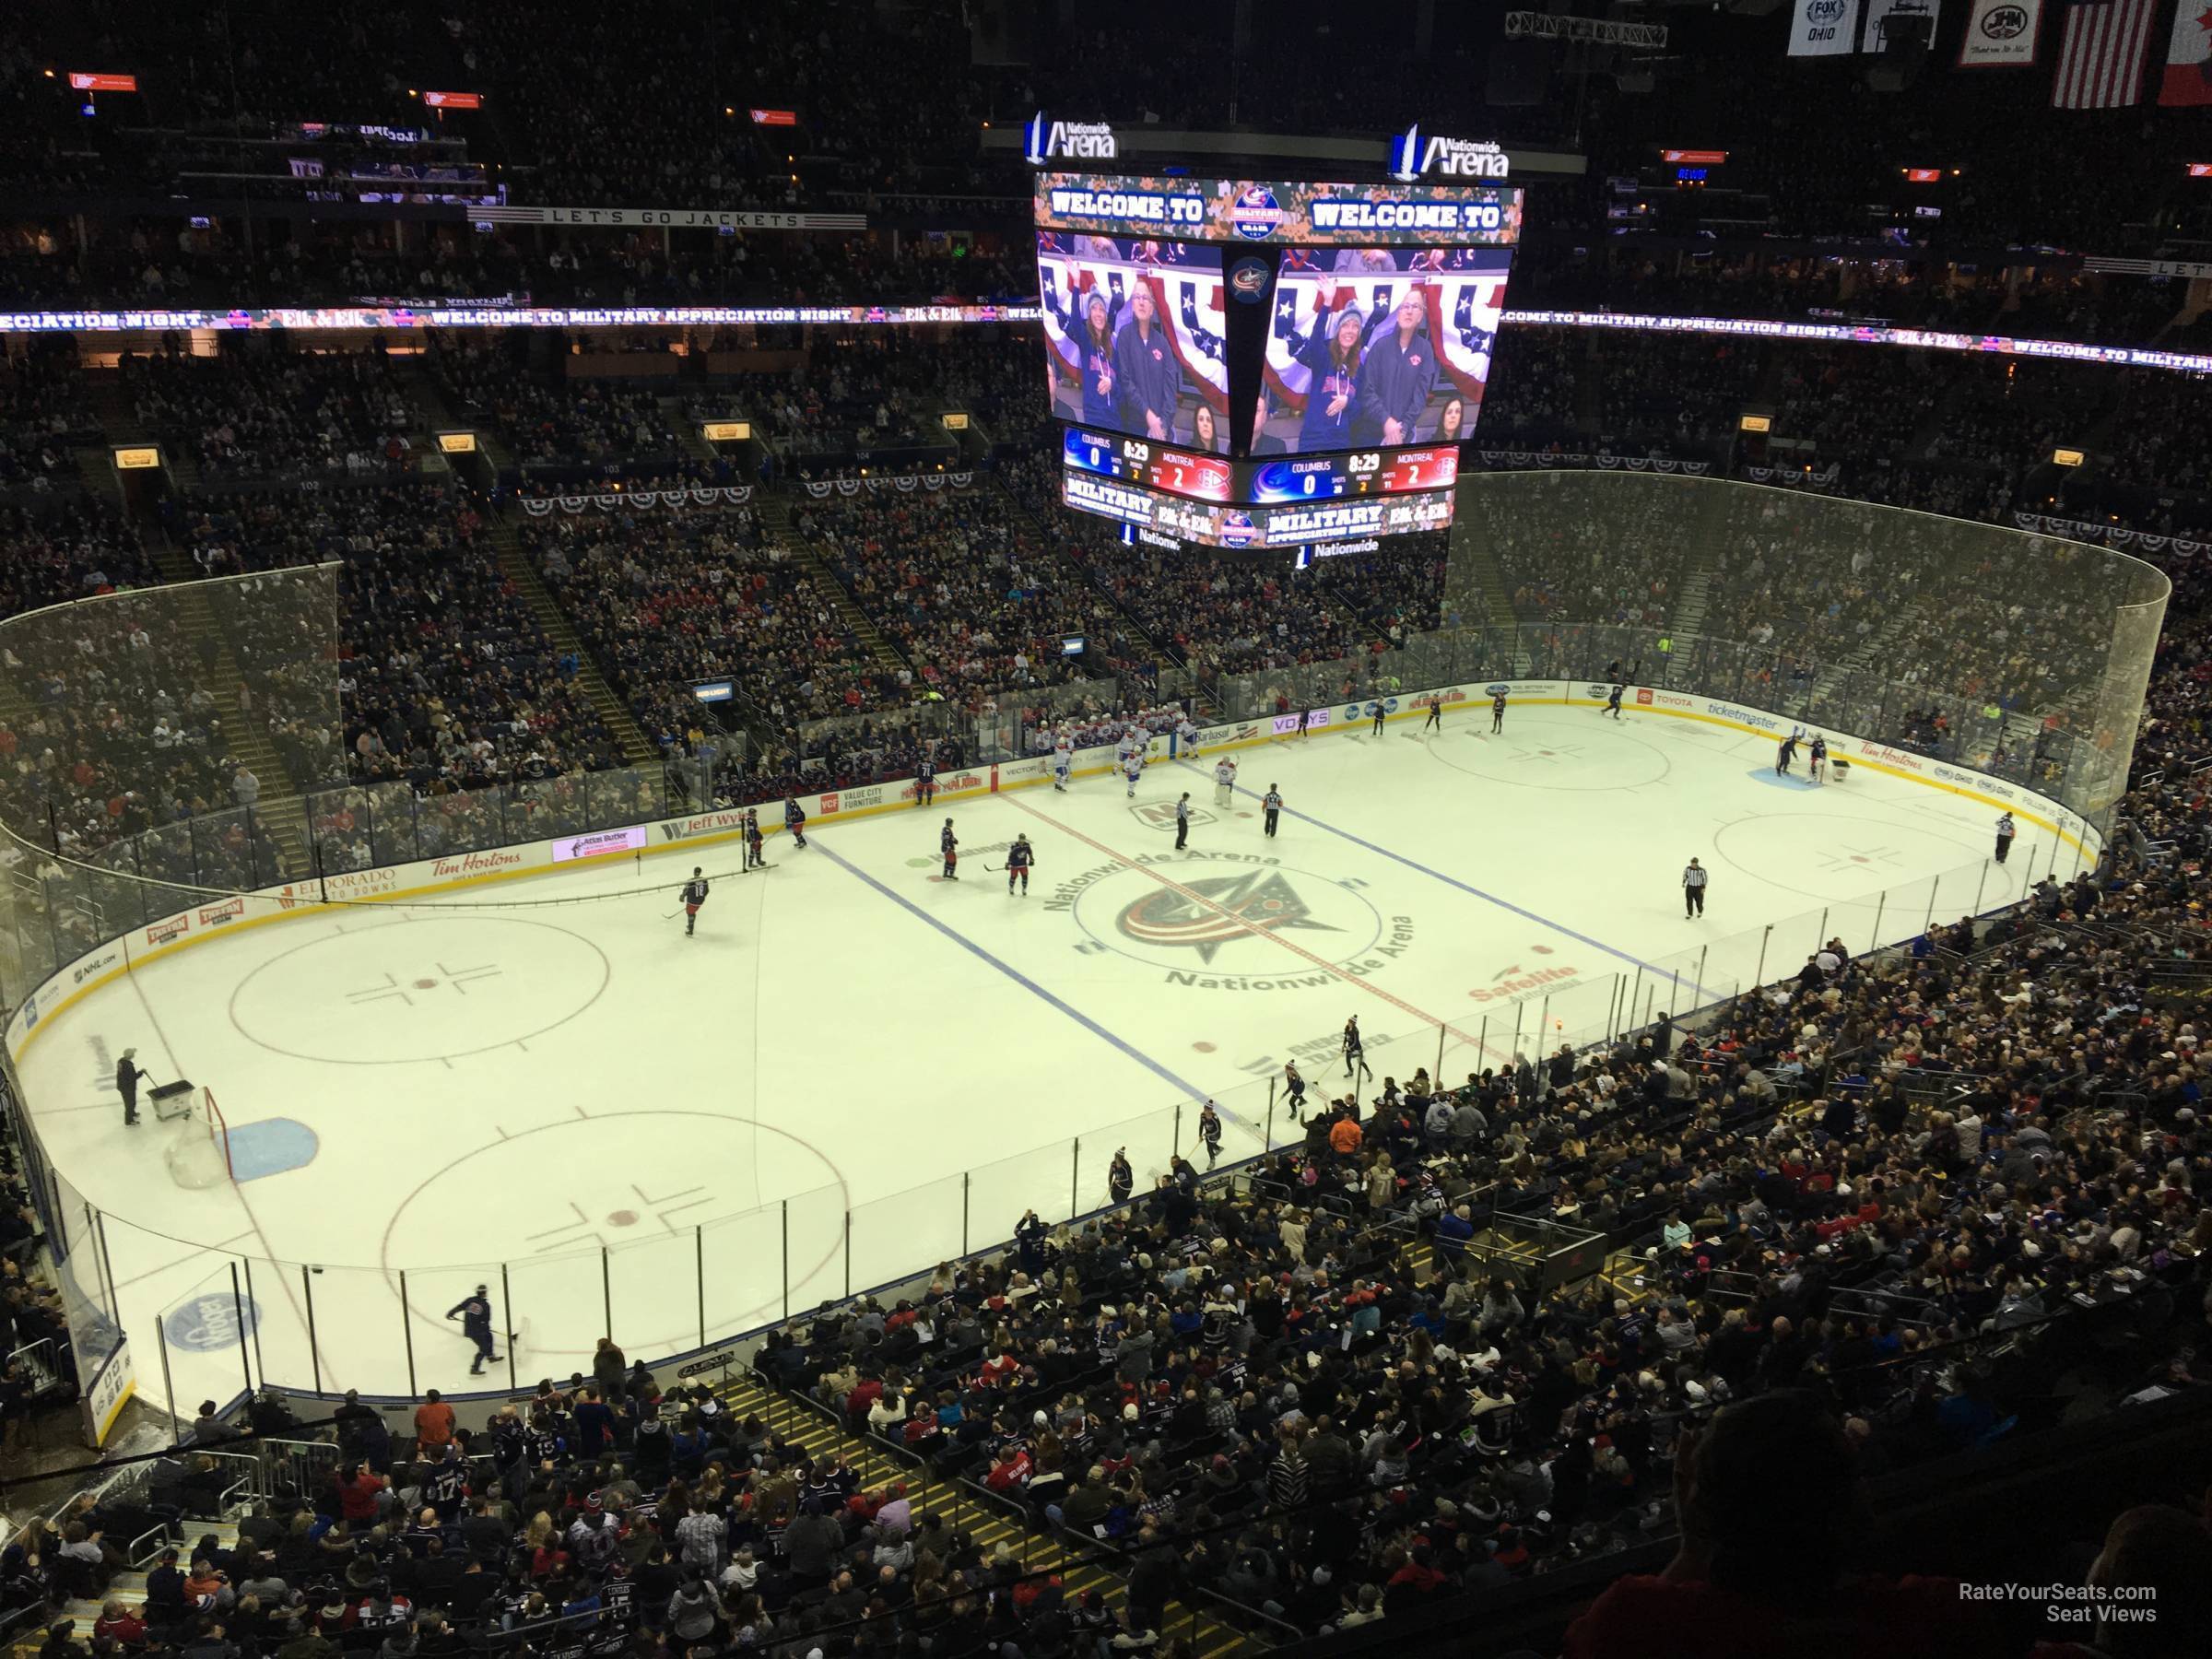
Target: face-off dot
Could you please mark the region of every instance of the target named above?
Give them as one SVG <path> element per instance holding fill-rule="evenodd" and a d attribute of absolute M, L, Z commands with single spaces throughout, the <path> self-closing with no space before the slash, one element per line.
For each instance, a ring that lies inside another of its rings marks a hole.
<path fill-rule="evenodd" d="M 614 1210 L 606 1218 L 606 1224 L 611 1227 L 625 1228 L 635 1225 L 639 1218 L 638 1212 L 626 1208 Z"/>

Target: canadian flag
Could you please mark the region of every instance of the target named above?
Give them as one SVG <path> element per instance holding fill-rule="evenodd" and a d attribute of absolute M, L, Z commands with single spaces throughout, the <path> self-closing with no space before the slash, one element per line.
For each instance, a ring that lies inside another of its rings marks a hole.
<path fill-rule="evenodd" d="M 2212 0 L 2180 0 L 2171 38 L 2169 53 L 2158 100 L 2161 105 L 2179 106 L 2212 104 Z"/>

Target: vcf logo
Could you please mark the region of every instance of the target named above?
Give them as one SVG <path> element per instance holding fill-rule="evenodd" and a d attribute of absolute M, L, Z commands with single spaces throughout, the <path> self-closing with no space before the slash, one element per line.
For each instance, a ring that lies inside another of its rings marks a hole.
<path fill-rule="evenodd" d="M 1290 930 L 1342 931 L 1316 919 L 1289 879 L 1280 873 L 1256 871 L 1230 877 L 1195 880 L 1182 884 L 1182 888 L 1150 891 L 1124 908 L 1116 919 L 1117 931 L 1135 943 L 1191 948 L 1208 964 L 1224 946 L 1240 938 Z"/>

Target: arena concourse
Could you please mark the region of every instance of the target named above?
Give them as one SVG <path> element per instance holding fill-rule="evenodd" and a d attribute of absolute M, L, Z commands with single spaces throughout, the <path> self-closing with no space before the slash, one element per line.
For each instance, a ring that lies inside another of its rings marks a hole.
<path fill-rule="evenodd" d="M 2212 734 L 2212 15 L 2161 0 L 1413 12 L 1365 29 L 1334 7 L 871 4 L 139 7 L 39 1 L 0 20 L 0 1634 L 37 1659 L 1067 1659 L 1394 1651 L 1473 1659 L 1747 1659 L 1783 1653 L 2150 1659 L 2212 1653 L 2212 1137 L 2205 1120 Z M 1462 217 L 1380 247 L 1323 222 L 1328 194 Z"/>

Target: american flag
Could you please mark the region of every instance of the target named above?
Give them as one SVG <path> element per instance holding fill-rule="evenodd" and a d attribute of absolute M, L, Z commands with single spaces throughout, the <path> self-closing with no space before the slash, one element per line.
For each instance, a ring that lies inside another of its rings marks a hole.
<path fill-rule="evenodd" d="M 2139 101 L 2157 0 L 2101 0 L 2098 3 L 2075 5 L 2066 14 L 2052 101 L 2059 109 L 2095 109 L 2130 106 Z"/>

